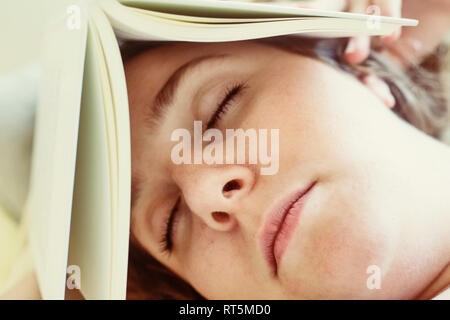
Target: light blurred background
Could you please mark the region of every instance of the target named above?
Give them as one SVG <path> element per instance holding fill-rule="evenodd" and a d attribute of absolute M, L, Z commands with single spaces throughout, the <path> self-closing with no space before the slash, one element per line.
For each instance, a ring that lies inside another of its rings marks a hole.
<path fill-rule="evenodd" d="M 0 53 L 0 73 L 10 71 L 18 68 L 24 65 L 34 62 L 39 58 L 42 40 L 46 22 L 58 16 L 64 15 L 67 7 L 72 2 L 69 0 L 0 0 L 0 38 L 2 42 Z"/>

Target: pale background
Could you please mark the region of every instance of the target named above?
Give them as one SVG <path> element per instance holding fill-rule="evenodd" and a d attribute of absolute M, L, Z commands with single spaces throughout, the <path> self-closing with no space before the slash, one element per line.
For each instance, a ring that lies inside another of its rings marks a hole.
<path fill-rule="evenodd" d="M 46 23 L 51 19 L 65 14 L 67 6 L 73 3 L 69 0 L 0 0 L 0 36 L 1 42 L 0 49 L 0 73 L 11 71 L 29 63 L 36 62 L 39 58 L 43 34 Z"/>
<path fill-rule="evenodd" d="M 65 16 L 68 6 L 73 4 L 76 0 L 0 0 L 0 155 L 8 155 L 0 157 L 0 206 L 7 210 L 18 222 L 28 191 L 28 186 L 34 122 L 35 107 L 38 95 L 41 76 L 40 62 L 43 39 L 47 25 L 52 21 Z"/>

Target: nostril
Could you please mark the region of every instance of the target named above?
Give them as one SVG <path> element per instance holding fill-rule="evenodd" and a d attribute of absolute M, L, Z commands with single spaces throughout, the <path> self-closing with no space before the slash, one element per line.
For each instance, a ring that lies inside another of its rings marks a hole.
<path fill-rule="evenodd" d="M 223 188 L 222 192 L 225 194 L 229 192 L 234 190 L 238 190 L 241 189 L 242 185 L 242 181 L 237 179 L 235 179 L 226 183 L 224 187 Z"/>
<path fill-rule="evenodd" d="M 224 223 L 228 222 L 228 221 L 230 217 L 228 213 L 224 212 L 212 212 L 212 216 L 215 221 L 219 223 Z"/>

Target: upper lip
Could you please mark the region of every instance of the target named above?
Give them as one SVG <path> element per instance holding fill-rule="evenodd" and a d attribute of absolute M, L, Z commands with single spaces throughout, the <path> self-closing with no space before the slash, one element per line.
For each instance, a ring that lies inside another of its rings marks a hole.
<path fill-rule="evenodd" d="M 308 187 L 296 191 L 290 194 L 285 198 L 274 206 L 265 216 L 267 217 L 264 222 L 262 231 L 259 238 L 260 242 L 260 246 L 265 259 L 273 270 L 273 271 L 276 276 L 279 261 L 277 261 L 274 250 L 277 237 L 285 221 L 286 216 L 291 208 L 310 191 L 315 184 L 313 181 Z"/>

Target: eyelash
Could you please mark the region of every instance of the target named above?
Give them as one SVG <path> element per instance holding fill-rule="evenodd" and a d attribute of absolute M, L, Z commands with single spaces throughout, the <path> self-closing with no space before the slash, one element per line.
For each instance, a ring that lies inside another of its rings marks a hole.
<path fill-rule="evenodd" d="M 163 252 L 171 253 L 173 245 L 172 238 L 172 233 L 175 216 L 178 212 L 179 206 L 181 199 L 182 198 L 179 198 L 166 219 L 165 224 L 164 222 L 164 227 L 160 241 L 160 244 Z"/>
<path fill-rule="evenodd" d="M 224 97 L 218 105 L 213 115 L 210 119 L 207 124 L 207 128 L 211 128 L 225 115 L 229 108 L 232 101 L 246 86 L 244 83 L 237 83 L 226 89 Z M 164 227 L 160 241 L 161 247 L 163 252 L 171 253 L 173 246 L 172 236 L 173 230 L 173 226 L 176 214 L 177 214 L 181 198 L 179 198 L 167 218 L 164 224 Z"/>
<path fill-rule="evenodd" d="M 226 113 L 229 109 L 231 103 L 236 96 L 242 92 L 242 90 L 246 88 L 246 87 L 245 83 L 237 83 L 226 89 L 226 91 L 224 97 L 218 105 L 214 113 L 207 123 L 207 129 L 212 128 Z"/>

